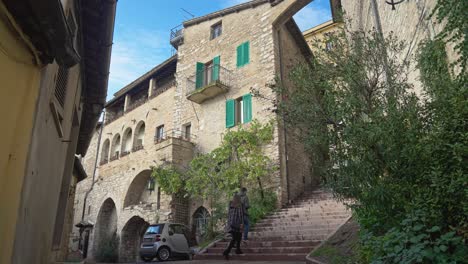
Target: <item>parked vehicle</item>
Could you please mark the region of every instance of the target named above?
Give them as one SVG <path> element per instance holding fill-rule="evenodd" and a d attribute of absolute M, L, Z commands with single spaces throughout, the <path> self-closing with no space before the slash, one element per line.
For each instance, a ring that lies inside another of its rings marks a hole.
<path fill-rule="evenodd" d="M 190 243 L 191 239 L 189 228 L 185 225 L 173 223 L 160 223 L 158 224 L 150 225 L 145 232 L 139 251 L 140 256 L 143 261 L 148 262 L 152 261 L 155 257 L 160 261 L 164 261 L 168 260 L 172 257 L 180 256 L 191 257 Z"/>

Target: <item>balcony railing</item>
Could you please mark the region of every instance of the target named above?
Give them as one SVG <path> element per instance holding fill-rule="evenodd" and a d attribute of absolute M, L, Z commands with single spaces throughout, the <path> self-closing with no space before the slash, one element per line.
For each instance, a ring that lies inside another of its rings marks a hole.
<path fill-rule="evenodd" d="M 142 145 L 137 145 L 133 147 L 132 151 L 134 152 L 144 149 L 144 146 Z"/>
<path fill-rule="evenodd" d="M 165 131 L 162 135 L 157 135 L 154 137 L 154 141 L 155 143 L 159 143 L 166 140 L 170 138 L 176 138 L 191 142 L 194 142 L 197 138 L 197 136 L 193 134 L 184 132 L 185 131 L 177 130 L 167 130 L 169 131 Z"/>
<path fill-rule="evenodd" d="M 116 154 L 110 157 L 109 162 L 119 159 L 119 153 L 117 152 Z"/>
<path fill-rule="evenodd" d="M 103 165 L 108 163 L 108 160 L 109 159 L 105 158 L 100 161 L 100 165 Z"/>
<path fill-rule="evenodd" d="M 234 74 L 229 70 L 219 65 L 216 64 L 206 67 L 202 70 L 197 71 L 195 75 L 192 76 L 187 79 L 187 99 L 200 104 L 204 101 L 214 97 L 220 94 L 228 92 L 229 88 L 233 86 L 234 80 Z"/>
<path fill-rule="evenodd" d="M 179 45 L 183 43 L 183 25 L 179 25 L 171 29 L 170 38 L 170 44 L 176 49 L 177 49 Z"/>
<path fill-rule="evenodd" d="M 120 157 L 122 157 L 126 156 L 130 154 L 130 151 L 122 151 L 122 154 L 121 152 Z"/>

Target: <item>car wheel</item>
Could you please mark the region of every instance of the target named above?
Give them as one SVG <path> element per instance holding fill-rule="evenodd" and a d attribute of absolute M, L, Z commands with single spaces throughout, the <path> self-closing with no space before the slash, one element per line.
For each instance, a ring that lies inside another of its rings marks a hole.
<path fill-rule="evenodd" d="M 151 262 L 153 259 L 154 258 L 146 257 L 141 257 L 141 259 L 145 262 Z"/>
<path fill-rule="evenodd" d="M 165 261 L 169 260 L 169 259 L 171 255 L 170 249 L 166 247 L 163 247 L 159 249 L 157 255 L 157 259 L 160 261 Z"/>

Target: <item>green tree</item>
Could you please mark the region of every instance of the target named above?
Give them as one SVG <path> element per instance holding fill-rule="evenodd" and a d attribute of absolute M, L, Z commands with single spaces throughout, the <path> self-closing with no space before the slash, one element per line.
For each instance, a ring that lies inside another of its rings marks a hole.
<path fill-rule="evenodd" d="M 428 41 L 421 45 L 417 65 L 421 75 L 423 93 L 421 97 L 416 96 L 411 85 L 407 80 L 408 64 L 401 62 L 400 57 L 404 45 L 391 36 L 383 39 L 377 32 L 341 32 L 326 39 L 334 43 L 334 48 L 330 51 L 317 50 L 310 64 L 298 65 L 292 72 L 290 77 L 294 84 L 294 89 L 286 89 L 279 85 L 273 88 L 287 100 L 279 102 L 278 108 L 288 125 L 301 128 L 302 140 L 314 159 L 314 164 L 319 166 L 323 182 L 342 198 L 354 198 L 352 209 L 363 230 L 363 250 L 368 261 L 377 263 L 452 262 L 461 261 L 468 250 L 466 246 L 468 214 L 467 172 L 468 135 L 467 130 L 468 110 L 466 76 L 452 76 L 453 66 L 448 64 L 445 52 L 445 44 L 442 40 Z"/>
<path fill-rule="evenodd" d="M 153 168 L 152 175 L 156 180 L 163 191 L 168 194 L 181 195 L 204 199 L 209 201 L 211 209 L 211 223 L 209 233 L 212 233 L 218 222 L 226 217 L 226 208 L 228 200 L 242 186 L 258 186 L 250 190 L 254 193 L 259 190 L 259 200 L 256 196 L 251 205 L 256 207 L 253 218 L 258 219 L 274 209 L 276 204 L 276 195 L 269 190 L 265 190 L 264 182 L 265 178 L 277 168 L 264 152 L 263 148 L 273 140 L 273 121 L 263 125 L 255 119 L 246 126 L 240 126 L 227 132 L 224 136 L 221 144 L 210 152 L 197 154 L 184 171 L 177 170 L 172 164 L 165 164 Z"/>

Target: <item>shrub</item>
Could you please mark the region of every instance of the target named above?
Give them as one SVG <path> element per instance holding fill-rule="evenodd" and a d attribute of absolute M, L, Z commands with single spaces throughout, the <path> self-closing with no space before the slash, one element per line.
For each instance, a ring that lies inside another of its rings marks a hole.
<path fill-rule="evenodd" d="M 119 239 L 116 233 L 112 234 L 114 235 L 110 235 L 102 239 L 101 243 L 99 245 L 97 252 L 95 253 L 95 257 L 98 262 L 102 262 L 115 263 L 118 261 L 118 253 Z"/>
<path fill-rule="evenodd" d="M 249 199 L 250 203 L 249 216 L 250 225 L 254 225 L 259 220 L 266 216 L 268 214 L 276 209 L 277 201 L 277 197 L 275 193 L 271 191 L 264 191 L 264 198 L 262 199 L 260 190 L 254 189 L 249 192 Z"/>

